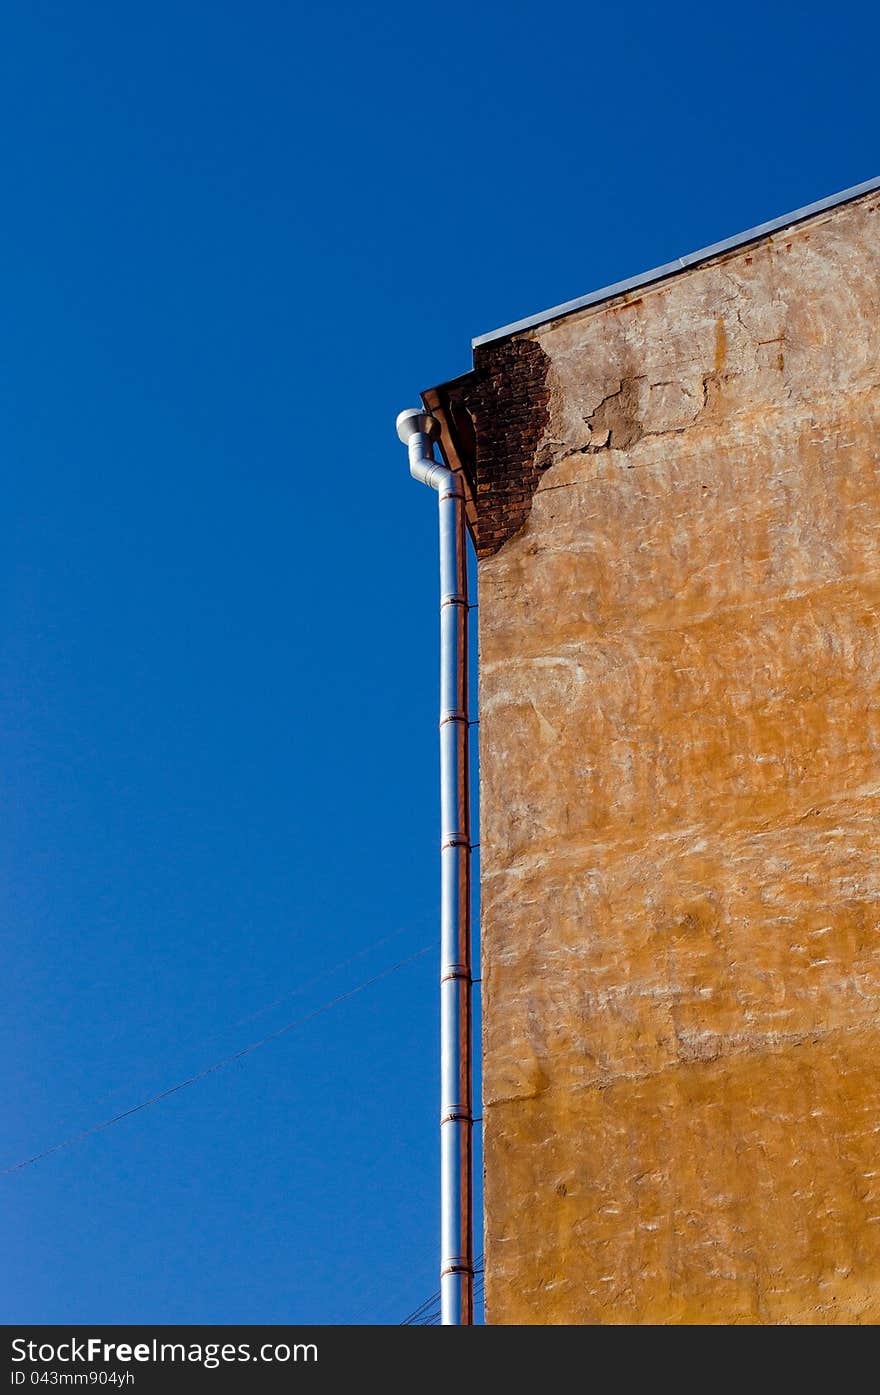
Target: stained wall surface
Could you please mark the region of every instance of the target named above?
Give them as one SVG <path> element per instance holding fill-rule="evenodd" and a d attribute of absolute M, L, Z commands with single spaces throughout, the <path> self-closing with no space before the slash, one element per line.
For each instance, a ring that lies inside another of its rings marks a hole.
<path fill-rule="evenodd" d="M 494 1323 L 836 1323 L 880 1320 L 880 460 L 880 204 L 874 194 L 644 291 L 522 335 L 532 379 L 538 358 L 545 368 L 517 530 L 480 561 L 482 900 L 487 1321 Z"/>

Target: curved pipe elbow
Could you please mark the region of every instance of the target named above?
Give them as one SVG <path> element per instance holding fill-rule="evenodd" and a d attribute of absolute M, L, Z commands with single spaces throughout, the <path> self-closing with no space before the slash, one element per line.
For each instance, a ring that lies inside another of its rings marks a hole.
<path fill-rule="evenodd" d="M 430 439 L 424 435 L 419 434 L 412 437 L 409 443 L 410 473 L 414 479 L 436 490 L 441 498 L 452 497 L 465 498 L 459 477 L 434 458 Z"/>
<path fill-rule="evenodd" d="M 410 458 L 410 473 L 414 479 L 436 490 L 441 497 L 457 496 L 463 497 L 457 478 L 448 468 L 431 457 L 419 456 Z"/>
<path fill-rule="evenodd" d="M 408 448 L 411 475 L 416 480 L 436 490 L 441 499 L 449 497 L 464 499 L 464 491 L 459 477 L 434 458 L 432 441 L 440 432 L 439 424 L 429 412 L 411 409 L 399 414 L 396 425 L 399 438 Z"/>

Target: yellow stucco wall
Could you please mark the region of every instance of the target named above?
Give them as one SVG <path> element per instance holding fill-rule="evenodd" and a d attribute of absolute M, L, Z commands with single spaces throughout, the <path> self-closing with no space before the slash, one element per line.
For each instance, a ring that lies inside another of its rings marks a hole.
<path fill-rule="evenodd" d="M 579 313 L 533 333 L 549 361 L 550 413 L 540 450 L 550 457 L 524 528 L 480 565 L 482 888 L 487 1316 L 488 1322 L 872 1322 L 880 1318 L 880 824 L 880 204 L 875 194 L 622 301 Z"/>

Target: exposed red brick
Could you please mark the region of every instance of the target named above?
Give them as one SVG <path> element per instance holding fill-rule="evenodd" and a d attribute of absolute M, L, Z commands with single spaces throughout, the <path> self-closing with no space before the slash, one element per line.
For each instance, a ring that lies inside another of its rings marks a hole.
<path fill-rule="evenodd" d="M 547 357 L 536 339 L 522 338 L 486 344 L 475 349 L 473 372 L 457 382 L 450 393 L 450 407 L 459 421 L 465 412 L 473 428 L 473 458 L 466 462 L 476 502 L 475 544 L 480 558 L 497 552 L 504 542 L 521 528 L 531 508 L 531 501 L 544 467 L 537 459 L 540 442 L 548 418 Z"/>

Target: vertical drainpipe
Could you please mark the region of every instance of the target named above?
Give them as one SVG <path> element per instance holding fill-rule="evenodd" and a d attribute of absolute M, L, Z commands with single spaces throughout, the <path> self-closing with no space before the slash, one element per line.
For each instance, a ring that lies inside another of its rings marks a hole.
<path fill-rule="evenodd" d="M 440 1146 L 441 1150 L 441 1321 L 444 1326 L 473 1324 L 472 1115 L 472 1051 L 470 897 L 471 855 L 469 777 L 468 651 L 468 596 L 464 490 L 460 477 L 434 459 L 432 440 L 440 434 L 437 420 L 427 412 L 408 409 L 397 417 L 398 436 L 408 446 L 411 475 L 438 491 L 440 561 L 441 962 L 440 967 L 441 1074 Z"/>

